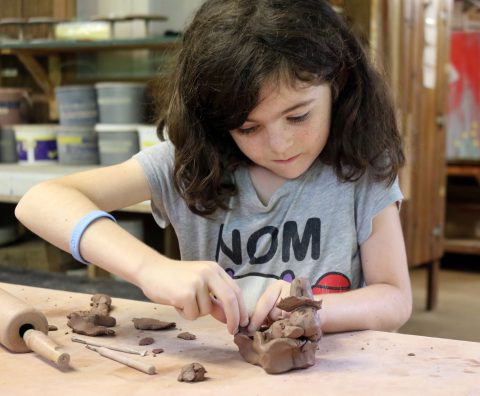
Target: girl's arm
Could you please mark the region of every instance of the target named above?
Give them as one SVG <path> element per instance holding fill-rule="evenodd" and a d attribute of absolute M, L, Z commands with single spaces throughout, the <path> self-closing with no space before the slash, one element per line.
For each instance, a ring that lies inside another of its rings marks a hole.
<path fill-rule="evenodd" d="M 346 293 L 322 295 L 321 297 L 324 301 L 321 316 L 324 324 L 323 328 L 325 332 L 332 332 L 369 329 L 391 331 L 399 329 L 410 317 L 412 309 L 412 295 L 406 254 L 402 230 L 397 205 L 392 204 L 377 215 L 373 220 L 372 235 L 360 246 L 364 278 L 366 283 L 366 287 Z"/>
<path fill-rule="evenodd" d="M 80 245 L 80 252 L 84 259 L 140 287 L 148 298 L 155 302 L 174 306 L 186 319 L 193 319 L 208 314 L 227 322 L 228 330 L 232 333 L 237 329 L 240 323 L 248 322 L 248 316 L 240 290 L 231 278 L 214 262 L 181 262 L 169 259 L 135 238 L 125 230 L 109 219 L 101 218 L 90 225 L 83 234 Z M 114 211 L 150 199 L 150 190 L 143 170 L 136 160 L 132 159 L 122 164 L 83 172 L 41 183 L 30 189 L 21 199 L 15 210 L 17 218 L 29 229 L 51 243 L 68 252 L 70 237 L 75 226 L 84 215 L 94 210 Z M 211 299 L 211 294 L 215 295 L 219 301 Z"/>
<path fill-rule="evenodd" d="M 322 308 L 319 312 L 324 332 L 337 332 L 370 329 L 375 330 L 393 331 L 398 329 L 410 318 L 412 307 L 412 301 L 410 281 L 403 237 L 398 210 L 396 204 L 392 204 L 377 215 L 373 220 L 372 234 L 360 247 L 364 275 L 366 287 L 343 293 L 324 294 L 316 297 L 323 300 Z M 277 318 L 280 313 L 277 308 L 272 309 L 279 298 L 289 296 L 289 284 L 283 281 L 273 283 L 260 300 L 249 326 L 249 331 L 254 331 L 260 326 L 268 315 L 273 319 Z"/>

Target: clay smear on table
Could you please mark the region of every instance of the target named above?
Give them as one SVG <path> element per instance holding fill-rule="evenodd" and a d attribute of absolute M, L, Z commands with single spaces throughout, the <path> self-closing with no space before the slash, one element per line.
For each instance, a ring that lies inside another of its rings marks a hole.
<path fill-rule="evenodd" d="M 304 278 L 297 278 L 292 282 L 290 292 L 291 296 L 281 300 L 276 306 L 280 309 L 290 313 L 289 318 L 275 321 L 271 326 L 257 330 L 252 338 L 242 329 L 234 336 L 234 341 L 238 346 L 240 353 L 247 362 L 263 367 L 266 372 L 272 374 L 285 372 L 294 369 L 306 368 L 314 365 L 316 346 L 322 335 L 321 325 L 317 310 L 321 308 L 322 302 L 314 300 L 308 281 Z"/>
<path fill-rule="evenodd" d="M 76 311 L 67 315 L 68 320 L 67 325 L 72 328 L 73 332 L 89 336 L 111 335 L 115 335 L 115 331 L 108 328 L 116 325 L 116 319 L 109 315 L 111 308 L 111 300 L 110 296 L 103 294 L 96 294 L 91 297 L 91 307 L 89 311 Z"/>
<path fill-rule="evenodd" d="M 134 318 L 132 320 L 136 329 L 143 330 L 163 330 L 172 329 L 176 327 L 176 322 L 166 322 L 151 318 Z"/>
<path fill-rule="evenodd" d="M 181 371 L 178 377 L 178 381 L 183 382 L 197 382 L 205 380 L 205 375 L 206 371 L 204 367 L 199 363 L 195 362 L 182 367 Z"/>

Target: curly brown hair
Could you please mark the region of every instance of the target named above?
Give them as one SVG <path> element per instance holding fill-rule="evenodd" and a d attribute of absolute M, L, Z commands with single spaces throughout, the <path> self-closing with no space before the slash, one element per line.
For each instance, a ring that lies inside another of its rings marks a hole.
<path fill-rule="evenodd" d="M 299 81 L 315 84 L 329 83 L 333 92 L 332 117 L 329 137 L 320 159 L 334 168 L 340 180 L 355 181 L 370 169 L 376 180 L 392 183 L 404 161 L 400 137 L 390 96 L 382 77 L 371 64 L 359 40 L 325 0 L 207 0 L 199 9 L 184 34 L 182 46 L 168 86 L 162 95 L 169 100 L 159 117 L 167 127 L 169 137 L 175 148 L 174 185 L 193 212 L 202 215 L 212 214 L 217 208 L 228 210 L 228 198 L 237 192 L 231 175 L 236 166 L 249 161 L 236 145 L 228 132 L 241 126 L 258 103 L 260 90 L 265 83 L 276 79 L 280 82 L 294 84 Z"/>

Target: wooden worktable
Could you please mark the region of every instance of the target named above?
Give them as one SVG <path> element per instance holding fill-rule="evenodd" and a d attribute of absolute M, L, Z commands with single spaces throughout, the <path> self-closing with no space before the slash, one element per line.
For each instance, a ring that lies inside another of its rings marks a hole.
<path fill-rule="evenodd" d="M 96 340 L 110 341 L 140 348 L 164 348 L 165 352 L 155 357 L 129 355 L 153 363 L 157 369 L 157 375 L 148 375 L 105 358 L 79 344 L 70 341 L 71 331 L 67 328 L 65 314 L 75 310 L 89 309 L 90 295 L 0 283 L 0 287 L 33 305 L 46 314 L 50 324 L 58 326 L 59 330 L 49 334 L 70 352 L 72 367 L 70 371 L 62 372 L 33 354 L 13 354 L 0 346 L 0 395 L 126 395 L 130 396 L 147 395 L 361 395 L 480 395 L 480 343 L 459 341 L 371 331 L 338 334 L 326 336 L 320 341 L 316 365 L 308 369 L 277 375 L 268 375 L 259 367 L 253 366 L 243 361 L 224 326 L 209 317 L 192 322 L 182 320 L 173 309 L 149 303 L 114 298 L 112 315 L 117 318 L 116 337 L 108 339 L 97 337 Z M 134 317 L 153 317 L 167 321 L 176 321 L 178 328 L 196 334 L 197 340 L 187 341 L 176 338 L 179 330 L 153 332 L 136 330 L 130 320 Z M 177 382 L 177 376 L 182 366 L 192 362 L 200 362 L 207 370 L 208 381 L 190 384 Z M 138 347 L 138 339 L 150 335 L 156 340 L 155 344 L 145 347 Z"/>

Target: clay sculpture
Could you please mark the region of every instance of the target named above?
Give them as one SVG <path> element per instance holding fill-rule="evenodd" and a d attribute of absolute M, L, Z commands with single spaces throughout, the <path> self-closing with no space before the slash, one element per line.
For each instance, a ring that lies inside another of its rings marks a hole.
<path fill-rule="evenodd" d="M 294 369 L 300 369 L 312 366 L 315 362 L 315 354 L 318 342 L 322 336 L 320 319 L 317 312 L 321 307 L 322 302 L 314 300 L 308 281 L 304 278 L 297 278 L 291 283 L 290 296 L 282 300 L 276 305 L 280 309 L 290 313 L 288 318 L 275 321 L 270 327 L 263 327 L 256 331 L 253 337 L 248 335 L 243 328 L 235 335 L 234 340 L 238 347 L 241 355 L 249 363 L 261 366 L 268 374 L 278 374 Z"/>
<path fill-rule="evenodd" d="M 116 325 L 116 318 L 109 316 L 109 314 L 111 307 L 111 300 L 110 296 L 103 294 L 96 294 L 91 297 L 91 309 L 88 311 L 76 311 L 67 315 L 68 320 L 67 325 L 72 328 L 73 332 L 76 333 L 90 336 L 109 335 L 114 335 L 115 331 L 108 328 Z"/>

